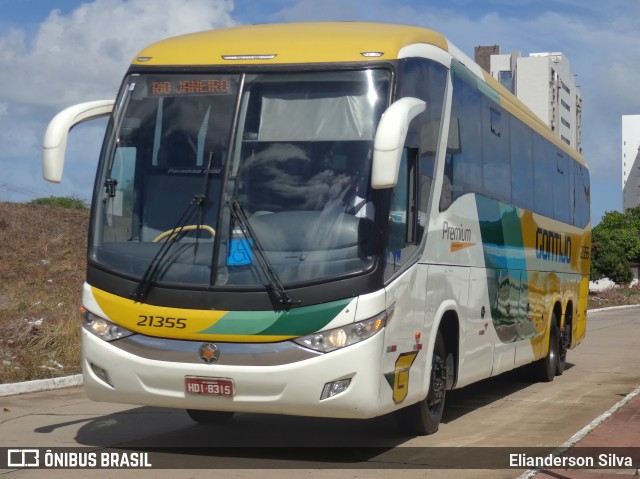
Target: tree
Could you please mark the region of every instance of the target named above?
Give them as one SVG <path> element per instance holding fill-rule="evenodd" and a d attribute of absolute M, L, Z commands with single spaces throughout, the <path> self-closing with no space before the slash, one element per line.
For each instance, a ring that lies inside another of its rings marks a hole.
<path fill-rule="evenodd" d="M 628 283 L 633 279 L 633 275 L 629 267 L 629 263 L 640 263 L 640 207 L 628 209 L 625 213 L 615 212 L 608 212 L 597 226 L 593 228 L 592 236 L 591 280 L 607 277 L 619 284 Z"/>

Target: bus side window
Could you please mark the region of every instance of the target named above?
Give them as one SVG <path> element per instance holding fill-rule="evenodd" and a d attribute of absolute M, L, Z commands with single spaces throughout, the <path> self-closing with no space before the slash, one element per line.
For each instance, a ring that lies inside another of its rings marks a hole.
<path fill-rule="evenodd" d="M 482 115 L 483 127 L 482 149 L 483 163 L 483 193 L 487 196 L 510 204 L 512 200 L 511 194 L 510 147 L 509 139 L 510 135 L 508 115 L 501 108 L 486 97 L 483 97 Z"/>
<path fill-rule="evenodd" d="M 533 132 L 521 121 L 511 116 L 510 121 L 511 142 L 510 146 L 511 152 L 511 179 L 513 202 L 516 205 L 530 211 L 534 211 L 535 207 L 535 192 L 533 183 L 534 173 L 533 142 Z"/>
<path fill-rule="evenodd" d="M 590 183 L 588 170 L 583 165 L 576 164 L 574 169 L 575 179 L 575 188 L 574 192 L 575 196 L 575 225 L 582 228 L 588 224 L 590 217 Z"/>
<path fill-rule="evenodd" d="M 418 150 L 413 148 L 405 148 L 403 153 L 398 176 L 398 181 L 392 192 L 387 250 L 387 266 L 385 270 L 385 277 L 389 278 L 402 267 L 417 249 L 422 231 L 418 224 L 419 216 L 419 190 L 420 182 L 418 176 Z"/>
<path fill-rule="evenodd" d="M 483 157 L 481 128 L 482 124 L 482 94 L 456 75 L 453 75 L 453 93 L 451 119 L 447 150 L 445 158 L 445 170 L 440 202 L 440 212 L 445 211 L 457 199 L 467 193 L 483 193 Z"/>
<path fill-rule="evenodd" d="M 556 151 L 552 144 L 541 136 L 536 135 L 534 138 L 534 166 L 535 212 L 550 218 L 554 217 L 554 202 L 553 181 L 557 171 Z"/>
<path fill-rule="evenodd" d="M 554 219 L 571 224 L 573 218 L 571 189 L 569 180 L 570 174 L 568 158 L 560 152 L 556 152 L 556 170 L 553 177 L 554 211 Z"/>

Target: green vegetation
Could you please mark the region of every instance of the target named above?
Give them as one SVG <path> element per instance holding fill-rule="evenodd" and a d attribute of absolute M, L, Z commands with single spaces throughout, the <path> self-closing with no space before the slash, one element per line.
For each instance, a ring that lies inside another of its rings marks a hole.
<path fill-rule="evenodd" d="M 89 205 L 82 199 L 76 196 L 68 196 L 64 197 L 56 196 L 50 196 L 45 198 L 38 198 L 31 201 L 27 204 L 39 206 L 50 206 L 78 210 L 85 210 L 89 209 Z"/>
<path fill-rule="evenodd" d="M 640 263 L 640 207 L 627 210 L 625 214 L 618 212 L 608 212 L 597 226 L 593 228 L 592 237 L 591 281 L 607 277 L 619 284 L 628 284 L 634 279 L 628 263 Z"/>

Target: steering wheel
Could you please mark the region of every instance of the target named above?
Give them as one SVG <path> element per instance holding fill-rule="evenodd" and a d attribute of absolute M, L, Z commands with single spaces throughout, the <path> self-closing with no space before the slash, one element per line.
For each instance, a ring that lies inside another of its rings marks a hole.
<path fill-rule="evenodd" d="M 158 242 L 167 237 L 167 236 L 171 237 L 167 241 L 173 241 L 177 235 L 183 232 L 190 231 L 200 230 L 204 230 L 210 233 L 212 237 L 215 237 L 215 230 L 211 226 L 205 225 L 189 225 L 180 227 L 165 231 L 156 237 L 152 242 Z"/>

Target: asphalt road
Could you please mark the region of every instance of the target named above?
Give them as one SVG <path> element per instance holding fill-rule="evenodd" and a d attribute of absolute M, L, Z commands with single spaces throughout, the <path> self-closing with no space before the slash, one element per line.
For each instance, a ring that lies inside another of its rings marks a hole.
<path fill-rule="evenodd" d="M 532 383 L 521 369 L 449 393 L 442 425 L 434 436 L 409 437 L 398 434 L 392 418 L 383 417 L 368 421 L 334 420 L 268 415 L 240 414 L 223 426 L 204 426 L 193 423 L 184 411 L 90 402 L 79 387 L 0 398 L 0 448 L 86 447 L 90 451 L 153 451 L 155 464 L 175 469 L 133 470 L 44 470 L 10 469 L 0 470 L 0 476 L 11 478 L 128 477 L 230 478 L 341 477 L 438 477 L 517 478 L 524 470 L 425 469 L 420 459 L 438 446 L 449 457 L 459 458 L 461 468 L 482 463 L 478 447 L 497 447 L 489 451 L 505 454 L 520 447 L 558 447 L 640 385 L 640 350 L 638 340 L 640 332 L 640 308 L 589 313 L 587 337 L 577 348 L 569 352 L 565 373 L 550 383 Z"/>

